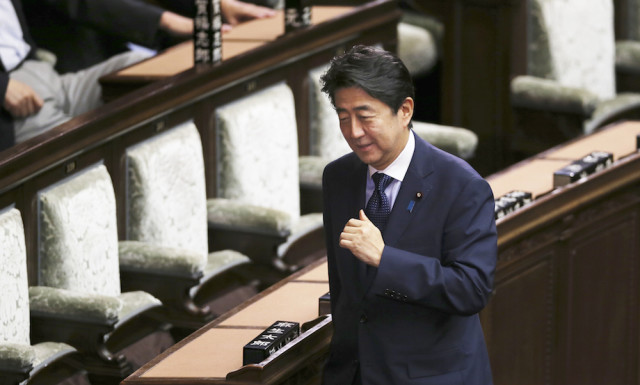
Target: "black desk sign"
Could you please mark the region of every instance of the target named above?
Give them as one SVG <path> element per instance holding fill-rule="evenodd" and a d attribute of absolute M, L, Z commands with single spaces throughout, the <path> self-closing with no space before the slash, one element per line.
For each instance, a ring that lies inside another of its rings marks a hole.
<path fill-rule="evenodd" d="M 194 64 L 213 64 L 221 62 L 222 58 L 221 32 L 222 22 L 220 0 L 195 0 L 195 6 L 194 29 L 193 35 L 194 45 Z"/>
<path fill-rule="evenodd" d="M 311 8 L 307 0 L 285 0 L 285 34 L 311 25 Z"/>
<path fill-rule="evenodd" d="M 529 192 L 514 190 L 502 196 L 495 200 L 495 208 L 494 212 L 495 216 L 495 220 L 501 218 L 532 202 L 532 194 Z"/>
<path fill-rule="evenodd" d="M 327 294 L 322 295 L 319 299 L 319 316 L 330 314 L 331 314 L 330 296 L 330 292 L 325 293 Z"/>
<path fill-rule="evenodd" d="M 300 333 L 300 328 L 299 323 L 295 322 L 281 321 L 277 321 L 265 330 L 250 342 L 243 347 L 243 365 L 258 363 L 262 361 L 283 347 L 288 343 L 297 337 Z"/>
<path fill-rule="evenodd" d="M 610 166 L 613 164 L 613 154 L 607 152 L 595 151 L 573 162 L 569 165 L 555 172 L 553 178 L 555 188 L 569 184 Z"/>

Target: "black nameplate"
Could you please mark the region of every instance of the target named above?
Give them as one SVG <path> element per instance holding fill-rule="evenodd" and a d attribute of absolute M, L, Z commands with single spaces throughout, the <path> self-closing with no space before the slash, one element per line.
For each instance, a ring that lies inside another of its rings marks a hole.
<path fill-rule="evenodd" d="M 328 292 L 320 297 L 319 298 L 319 316 L 325 315 L 331 313 L 330 294 L 330 292 Z"/>
<path fill-rule="evenodd" d="M 243 347 L 243 365 L 258 363 L 262 361 L 283 347 L 288 343 L 297 337 L 300 333 L 300 328 L 299 323 L 295 322 L 281 321 L 277 321 L 266 329 L 250 342 Z"/>
<path fill-rule="evenodd" d="M 569 184 L 588 176 L 612 165 L 613 163 L 613 154 L 608 152 L 594 151 L 581 159 L 574 161 L 569 165 L 555 172 L 553 178 L 555 188 Z"/>
<path fill-rule="evenodd" d="M 220 0 L 194 0 L 195 4 L 194 29 L 193 33 L 194 51 L 194 64 L 203 64 L 218 63 L 222 61 L 221 29 L 222 25 L 222 21 Z"/>
<path fill-rule="evenodd" d="M 311 7 L 308 0 L 285 0 L 285 33 L 287 33 L 307 27 L 311 25 Z"/>
<path fill-rule="evenodd" d="M 529 192 L 514 190 L 502 196 L 495 200 L 495 210 L 494 208 L 495 219 L 499 219 L 511 213 L 532 202 L 532 194 Z"/>

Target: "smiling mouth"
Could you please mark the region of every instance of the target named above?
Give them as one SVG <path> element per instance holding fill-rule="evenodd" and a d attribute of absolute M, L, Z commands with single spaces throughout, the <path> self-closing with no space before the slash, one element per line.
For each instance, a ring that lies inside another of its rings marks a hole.
<path fill-rule="evenodd" d="M 372 145 L 372 143 L 368 143 L 370 144 L 356 144 L 356 148 L 358 148 L 360 150 L 365 150 L 371 147 Z"/>

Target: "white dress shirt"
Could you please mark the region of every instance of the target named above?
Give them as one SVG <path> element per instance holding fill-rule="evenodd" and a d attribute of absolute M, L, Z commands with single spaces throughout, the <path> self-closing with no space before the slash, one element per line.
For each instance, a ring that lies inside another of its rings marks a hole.
<path fill-rule="evenodd" d="M 0 0 L 0 59 L 6 71 L 11 71 L 25 59 L 31 49 L 29 45 L 25 42 L 22 29 L 11 0 Z"/>
<path fill-rule="evenodd" d="M 410 164 L 415 148 L 415 139 L 412 131 L 410 131 L 409 138 L 405 147 L 395 160 L 386 168 L 383 170 L 378 170 L 371 166 L 368 166 L 369 176 L 367 179 L 366 192 L 366 197 L 365 202 L 367 202 L 373 194 L 376 185 L 371 177 L 375 172 L 380 172 L 390 176 L 394 179 L 385 190 L 385 194 L 389 200 L 390 206 L 392 209 L 394 204 L 402 182 Z"/>

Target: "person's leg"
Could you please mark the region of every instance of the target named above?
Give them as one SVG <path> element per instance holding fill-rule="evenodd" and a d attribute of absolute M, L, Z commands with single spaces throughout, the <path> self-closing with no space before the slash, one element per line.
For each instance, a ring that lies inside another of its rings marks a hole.
<path fill-rule="evenodd" d="M 100 77 L 113 72 L 149 57 L 149 53 L 136 51 L 130 51 L 116 55 L 105 61 L 78 72 L 65 74 L 61 76 L 66 101 L 64 107 L 64 111 L 70 116 L 76 116 L 89 111 L 101 105 L 102 105 L 101 92 L 101 88 L 98 81 Z"/>
<path fill-rule="evenodd" d="M 65 99 L 62 94 L 62 83 L 58 74 L 49 63 L 29 60 L 25 62 L 17 69 L 10 73 L 10 78 L 17 80 L 29 86 L 43 99 L 44 103 L 39 112 L 24 119 L 13 119 L 16 144 L 20 143 L 64 122 L 70 118 L 63 110 Z"/>

